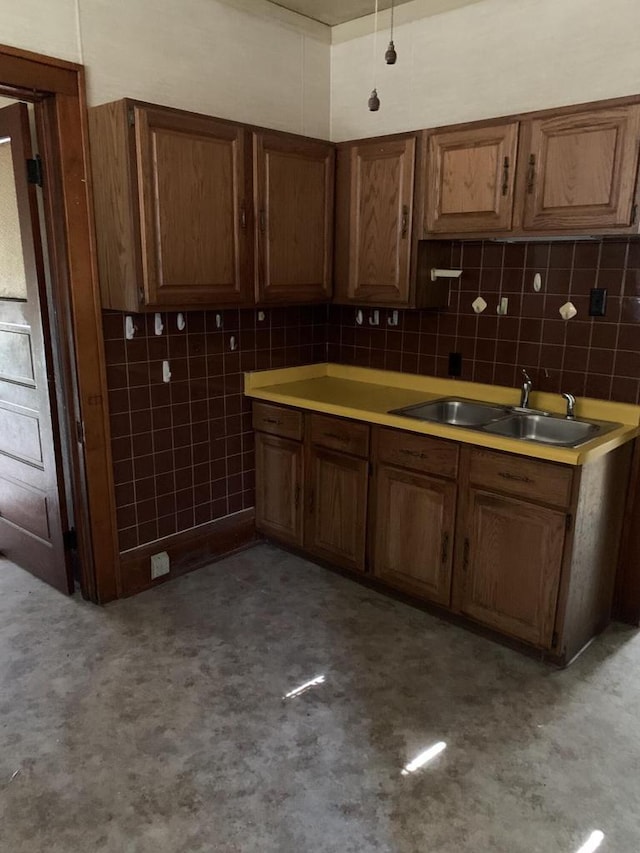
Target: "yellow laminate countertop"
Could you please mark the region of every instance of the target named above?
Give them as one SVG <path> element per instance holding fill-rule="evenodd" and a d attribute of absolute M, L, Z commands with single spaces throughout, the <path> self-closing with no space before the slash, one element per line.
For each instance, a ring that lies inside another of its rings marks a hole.
<path fill-rule="evenodd" d="M 619 423 L 619 427 L 576 448 L 560 447 L 498 436 L 459 427 L 412 419 L 401 415 L 389 414 L 391 410 L 447 396 L 452 396 L 505 405 L 518 405 L 520 389 L 327 363 L 245 373 L 245 394 L 251 398 L 396 428 L 536 458 L 572 465 L 582 465 L 595 459 L 640 435 L 640 406 L 579 397 L 576 404 L 576 417 Z M 530 407 L 558 414 L 564 413 L 565 402 L 559 395 L 534 391 L 530 398 Z"/>

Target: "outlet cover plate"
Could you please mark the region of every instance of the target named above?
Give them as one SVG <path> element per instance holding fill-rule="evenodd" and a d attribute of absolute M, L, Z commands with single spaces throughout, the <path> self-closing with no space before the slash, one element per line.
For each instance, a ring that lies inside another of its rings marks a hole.
<path fill-rule="evenodd" d="M 167 552 L 160 552 L 151 556 L 151 578 L 154 579 L 170 573 L 170 560 Z"/>

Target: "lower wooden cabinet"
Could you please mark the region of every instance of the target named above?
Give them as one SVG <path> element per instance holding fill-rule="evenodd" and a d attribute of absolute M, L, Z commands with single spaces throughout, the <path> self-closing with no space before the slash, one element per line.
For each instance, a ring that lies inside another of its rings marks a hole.
<path fill-rule="evenodd" d="M 541 506 L 511 497 L 471 489 L 468 498 L 467 521 L 464 527 L 460 570 L 461 586 L 460 611 L 471 618 L 509 635 L 543 648 L 552 647 L 559 587 L 565 543 L 567 514 L 559 510 Z"/>
<path fill-rule="evenodd" d="M 569 661 L 609 622 L 632 445 L 623 446 L 583 466 L 571 466 L 384 427 L 257 402 L 253 405 L 256 434 L 256 516 L 258 529 L 273 539 L 292 545 L 337 566 L 360 572 L 369 572 L 383 584 L 437 604 L 503 635 L 533 646 L 561 664 Z"/>
<path fill-rule="evenodd" d="M 298 546 L 303 545 L 303 517 L 302 498 L 303 476 L 303 446 L 301 442 L 258 432 L 256 436 L 256 525 L 258 530 L 281 541 Z"/>
<path fill-rule="evenodd" d="M 305 527 L 305 547 L 312 553 L 343 567 L 364 572 L 365 564 L 366 530 L 367 524 L 368 464 L 366 460 L 316 446 L 311 446 L 308 457 L 307 504 Z"/>
<path fill-rule="evenodd" d="M 375 501 L 374 542 L 372 566 L 374 575 L 394 586 L 446 606 L 450 604 L 456 497 L 456 484 L 419 473 L 382 465 L 377 470 L 373 500 Z"/>

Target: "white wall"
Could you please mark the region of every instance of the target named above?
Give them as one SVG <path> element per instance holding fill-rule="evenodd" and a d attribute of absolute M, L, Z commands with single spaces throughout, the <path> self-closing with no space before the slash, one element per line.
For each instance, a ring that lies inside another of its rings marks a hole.
<path fill-rule="evenodd" d="M 372 30 L 370 18 L 333 29 L 332 64 L 332 140 L 342 140 L 459 122 L 598 99 L 640 93 L 640 0 L 485 0 L 460 9 L 403 23 L 396 28 L 395 41 L 399 58 L 396 66 L 385 66 L 383 57 L 388 39 L 388 29 L 378 34 L 377 85 L 382 107 L 378 113 L 368 112 L 367 101 L 372 85 Z M 420 0 L 399 7 L 406 20 Z M 387 27 L 389 19 L 381 16 Z"/>
<path fill-rule="evenodd" d="M 323 138 L 329 137 L 330 113 L 330 29 L 260 0 L 49 0 L 44 4 L 35 0 L 0 0 L 1 40 L 6 44 L 85 63 L 89 104 L 97 104 L 126 96 Z"/>

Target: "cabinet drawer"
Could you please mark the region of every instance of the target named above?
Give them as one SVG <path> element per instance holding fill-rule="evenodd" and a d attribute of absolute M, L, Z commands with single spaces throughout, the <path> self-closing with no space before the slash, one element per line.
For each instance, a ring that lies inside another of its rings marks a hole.
<path fill-rule="evenodd" d="M 253 403 L 253 428 L 258 431 L 300 441 L 303 436 L 303 417 L 302 412 L 295 410 L 258 402 Z"/>
<path fill-rule="evenodd" d="M 311 424 L 311 441 L 315 445 L 365 458 L 369 456 L 369 443 L 370 427 L 365 424 L 317 414 L 312 414 L 310 418 Z"/>
<path fill-rule="evenodd" d="M 377 457 L 378 461 L 413 470 L 453 479 L 457 477 L 459 449 L 456 443 L 391 429 L 379 429 L 378 433 L 377 448 Z"/>
<path fill-rule="evenodd" d="M 473 484 L 482 488 L 520 496 L 548 504 L 564 507 L 570 505 L 573 473 L 570 468 L 549 462 L 531 460 L 521 457 L 487 451 L 475 450 L 471 452 L 470 479 Z"/>

